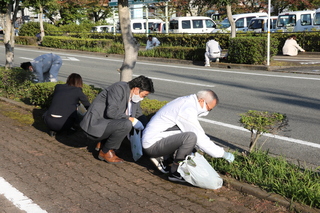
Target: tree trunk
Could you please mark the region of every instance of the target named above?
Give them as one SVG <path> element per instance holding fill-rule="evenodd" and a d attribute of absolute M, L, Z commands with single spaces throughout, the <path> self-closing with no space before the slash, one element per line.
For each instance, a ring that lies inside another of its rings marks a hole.
<path fill-rule="evenodd" d="M 13 5 L 12 4 L 8 4 L 7 11 L 5 15 L 5 29 L 4 40 L 6 59 L 5 69 L 11 68 L 13 67 L 14 51 L 14 24 L 11 18 L 12 9 L 11 9 Z M 12 38 L 13 36 L 13 40 Z"/>
<path fill-rule="evenodd" d="M 124 56 L 124 60 L 122 65 L 120 69 L 120 81 L 128 81 L 132 80 L 133 69 L 134 69 L 136 62 L 138 57 L 139 45 L 135 38 L 133 36 L 130 25 L 130 13 L 128 5 L 128 0 L 119 0 L 118 3 L 119 17 L 122 36 L 124 47 L 125 52 Z"/>
<path fill-rule="evenodd" d="M 227 16 L 231 26 L 231 38 L 237 37 L 236 36 L 236 30 L 235 23 L 232 17 L 231 3 L 230 6 L 228 3 L 226 6 L 227 14 Z"/>
<path fill-rule="evenodd" d="M 40 29 L 40 42 L 39 40 L 40 44 L 42 42 L 45 35 L 43 23 L 43 8 L 41 4 L 39 6 L 40 14 L 38 15 L 40 15 L 39 19 Z"/>

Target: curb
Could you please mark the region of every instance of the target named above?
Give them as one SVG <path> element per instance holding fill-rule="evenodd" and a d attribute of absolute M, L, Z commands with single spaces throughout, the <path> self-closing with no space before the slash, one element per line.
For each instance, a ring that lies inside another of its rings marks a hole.
<path fill-rule="evenodd" d="M 219 174 L 223 178 L 224 184 L 227 187 L 231 187 L 239 191 L 256 197 L 262 199 L 274 202 L 291 210 L 295 210 L 296 212 L 307 213 L 319 213 L 320 211 L 320 210 L 311 208 L 308 206 L 302 205 L 298 203 L 294 202 L 292 202 L 286 198 L 285 198 L 280 195 L 274 193 L 270 193 L 254 185 L 238 181 L 235 179 Z M 31 112 L 34 108 L 34 106 L 30 106 L 20 102 L 2 97 L 0 97 L 0 101 L 9 103 L 23 109 Z"/>

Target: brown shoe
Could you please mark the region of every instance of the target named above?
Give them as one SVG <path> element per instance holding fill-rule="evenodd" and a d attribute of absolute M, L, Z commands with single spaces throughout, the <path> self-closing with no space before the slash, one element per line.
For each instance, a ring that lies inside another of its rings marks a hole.
<path fill-rule="evenodd" d="M 96 145 L 95 149 L 96 151 L 100 151 L 101 147 L 101 142 L 98 142 Z"/>
<path fill-rule="evenodd" d="M 114 164 L 123 163 L 124 161 L 124 160 L 115 155 L 115 154 L 114 150 L 110 150 L 106 153 L 104 153 L 101 149 L 98 156 L 99 159 L 108 162 L 106 163 Z"/>

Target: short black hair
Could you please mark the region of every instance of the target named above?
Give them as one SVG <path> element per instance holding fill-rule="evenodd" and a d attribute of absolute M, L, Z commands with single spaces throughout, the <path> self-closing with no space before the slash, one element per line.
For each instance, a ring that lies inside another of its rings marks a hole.
<path fill-rule="evenodd" d="M 210 36 L 209 39 L 210 40 L 214 40 L 214 36 Z"/>
<path fill-rule="evenodd" d="M 20 67 L 25 70 L 29 70 L 29 67 L 33 65 L 29 62 L 24 62 L 22 63 L 21 63 Z"/>
<path fill-rule="evenodd" d="M 148 38 L 152 38 L 153 36 L 152 35 L 148 35 Z"/>
<path fill-rule="evenodd" d="M 128 82 L 130 90 L 131 89 L 135 87 L 137 87 L 141 90 L 139 91 L 147 91 L 151 93 L 154 93 L 154 89 L 152 80 L 149 78 L 142 75 L 139 75 L 141 76 L 135 78 Z"/>

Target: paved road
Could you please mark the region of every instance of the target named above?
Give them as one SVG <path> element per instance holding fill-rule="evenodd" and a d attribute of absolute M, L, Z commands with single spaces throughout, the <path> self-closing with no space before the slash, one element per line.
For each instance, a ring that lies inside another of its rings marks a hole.
<path fill-rule="evenodd" d="M 125 142 L 118 153 L 126 162 L 120 165 L 113 165 L 97 160 L 92 144 L 80 132 L 59 134 L 54 139 L 47 134 L 43 124 L 24 125 L 7 117 L 0 113 L 0 157 L 1 161 L 0 168 L 0 212 L 9 213 L 15 213 L 26 212 L 22 209 L 28 209 L 28 213 L 38 213 L 42 212 L 57 213 L 113 212 L 111 213 L 136 212 L 173 212 L 177 213 L 188 212 L 205 213 L 209 212 L 224 213 L 230 212 L 237 213 L 260 213 L 264 212 L 283 213 L 289 211 L 275 204 L 240 192 L 226 186 L 218 190 L 208 190 L 194 187 L 189 185 L 169 182 L 165 175 L 155 170 L 148 158 L 144 157 L 137 162 L 133 162 L 130 147 Z M 7 196 L 13 200 L 10 202 L 3 196 L 1 190 L 5 186 L 4 181 L 19 191 L 22 195 L 11 189 L 7 190 Z M 27 113 L 6 103 L 0 102 L 2 109 L 12 109 L 17 112 Z M 34 109 L 33 116 L 40 116 L 42 112 Z"/>

